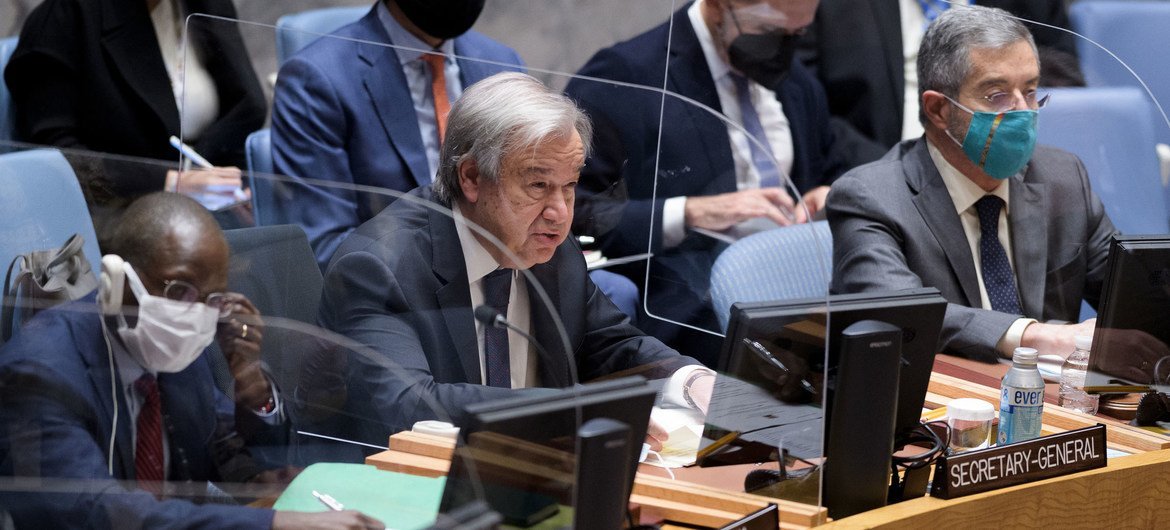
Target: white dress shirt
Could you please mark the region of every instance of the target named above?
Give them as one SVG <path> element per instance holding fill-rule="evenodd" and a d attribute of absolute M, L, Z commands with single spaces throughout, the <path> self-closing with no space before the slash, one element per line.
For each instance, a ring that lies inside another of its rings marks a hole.
<path fill-rule="evenodd" d="M 220 102 L 215 82 L 205 66 L 197 47 L 187 47 L 185 25 L 175 0 L 161 0 L 151 12 L 151 18 L 159 46 L 170 81 L 181 121 L 181 133 L 187 143 L 199 139 L 207 128 L 218 118 Z M 207 18 L 196 17 L 190 20 L 191 27 L 212 24 Z"/>
<path fill-rule="evenodd" d="M 384 2 L 378 2 L 376 8 L 378 18 L 388 33 L 405 75 L 417 118 L 419 129 L 427 157 L 430 174 L 425 182 L 431 181 L 437 173 L 440 143 L 431 87 L 433 75 L 428 65 L 422 57 L 427 51 L 445 55 L 445 64 L 444 73 L 448 97 L 451 102 L 456 101 L 462 93 L 462 87 L 458 62 L 454 59 L 454 43 L 452 39 L 445 40 L 438 48 L 433 48 L 409 32 L 392 16 Z"/>
<path fill-rule="evenodd" d="M 992 309 L 981 272 L 981 262 L 979 245 L 981 230 L 975 203 L 984 196 L 989 194 L 997 196 L 1004 201 L 1004 206 L 1001 210 L 998 226 L 998 238 L 1006 253 L 1013 271 L 1015 270 L 1010 231 L 1010 217 L 1009 213 L 1010 187 L 1005 180 L 991 193 L 986 192 L 949 163 L 935 146 L 927 142 L 928 151 L 944 182 L 960 220 L 972 255 L 983 309 Z M 1020 346 L 1023 332 L 1027 325 L 1037 320 L 1029 318 L 1021 318 L 1016 320 L 997 344 L 997 350 L 1002 354 L 1010 356 L 1016 347 Z"/>
<path fill-rule="evenodd" d="M 697 37 L 714 82 L 723 114 L 734 124 L 743 124 L 742 113 L 738 100 L 730 66 L 719 54 L 714 38 L 701 13 L 703 0 L 697 0 L 688 10 L 688 16 Z M 749 79 L 750 96 L 772 151 L 784 175 L 789 175 L 794 161 L 794 149 L 790 126 L 775 92 Z M 754 189 L 759 187 L 760 176 L 752 162 L 751 152 L 746 133 L 739 127 L 727 126 L 737 182 L 737 190 Z M 685 237 L 685 197 L 667 198 L 663 211 L 663 243 L 668 247 L 678 245 Z"/>

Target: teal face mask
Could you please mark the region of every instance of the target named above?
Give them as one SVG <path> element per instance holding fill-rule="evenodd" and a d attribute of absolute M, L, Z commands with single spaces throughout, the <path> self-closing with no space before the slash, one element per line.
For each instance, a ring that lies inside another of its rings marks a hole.
<path fill-rule="evenodd" d="M 971 114 L 972 119 L 961 147 L 969 159 L 986 173 L 995 179 L 1004 180 L 1019 172 L 1030 160 L 1036 144 L 1038 112 L 1030 109 L 1009 111 L 1000 113 L 975 111 L 969 109 L 948 97 L 955 106 Z"/>

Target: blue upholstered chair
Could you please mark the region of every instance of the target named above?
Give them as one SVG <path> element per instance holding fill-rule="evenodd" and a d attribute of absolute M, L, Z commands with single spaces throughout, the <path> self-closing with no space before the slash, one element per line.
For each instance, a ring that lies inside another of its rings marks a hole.
<path fill-rule="evenodd" d="M 61 247 L 71 235 L 78 233 L 84 240 L 84 253 L 96 275 L 99 271 L 101 256 L 93 224 L 80 186 L 72 168 L 61 153 L 53 148 L 0 154 L 0 249 L 0 265 L 5 271 L 16 256 L 33 251 Z M 8 285 L 3 285 L 3 291 L 7 291 Z"/>
<path fill-rule="evenodd" d="M 1154 112 L 1144 92 L 1132 87 L 1052 89 L 1052 99 L 1039 115 L 1039 142 L 1074 152 L 1084 162 L 1094 191 L 1099 195 L 1110 218 L 1120 231 L 1129 234 L 1170 233 L 1170 210 L 1161 180 L 1158 158 L 1156 152 Z"/>
<path fill-rule="evenodd" d="M 1165 56 L 1170 47 L 1170 2 L 1158 1 L 1078 0 L 1070 6 L 1070 19 L 1074 30 L 1105 47 L 1128 65 L 1144 80 L 1163 107 L 1170 113 L 1170 68 L 1166 68 Z M 1087 40 L 1077 39 L 1078 53 L 1087 84 L 1091 86 L 1140 86 L 1138 80 L 1120 63 L 1106 52 Z M 1154 133 L 1160 142 L 1170 143 L 1170 128 L 1158 114 Z"/>
<path fill-rule="evenodd" d="M 0 142 L 15 140 L 15 130 L 14 111 L 10 93 L 2 75 L 18 42 L 17 36 L 8 38 L 0 39 Z"/>
<path fill-rule="evenodd" d="M 271 129 L 261 129 L 250 134 L 245 140 L 248 181 L 252 191 L 252 204 L 256 225 L 261 226 L 278 224 L 282 222 L 276 215 L 279 207 L 279 201 L 289 201 L 284 186 L 284 181 L 278 176 L 274 176 L 274 167 L 271 148 Z"/>
<path fill-rule="evenodd" d="M 741 239 L 731 245 L 717 258 L 711 273 L 711 295 L 713 307 L 723 329 L 727 328 L 730 306 L 736 302 L 750 302 L 820 297 L 827 296 L 832 268 L 832 238 L 827 221 L 818 221 L 813 223 L 797 225 L 765 231 Z"/>
<path fill-rule="evenodd" d="M 283 16 L 279 18 L 276 24 L 276 53 L 278 64 L 282 63 L 296 52 L 321 36 L 332 32 L 347 24 L 357 20 L 367 13 L 370 9 L 369 5 L 354 7 L 339 7 L 311 10 Z"/>

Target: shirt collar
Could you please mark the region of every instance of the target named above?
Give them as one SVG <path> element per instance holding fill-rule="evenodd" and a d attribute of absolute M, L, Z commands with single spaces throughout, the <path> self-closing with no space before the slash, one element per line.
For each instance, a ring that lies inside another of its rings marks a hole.
<path fill-rule="evenodd" d="M 497 269 L 501 266 L 475 236 L 467 224 L 468 222 L 461 213 L 458 203 L 452 200 L 452 212 L 467 272 L 469 284 L 473 284 Z"/>
<path fill-rule="evenodd" d="M 1010 186 L 1006 185 L 1006 180 L 989 193 L 984 190 L 964 175 L 946 160 L 940 150 L 927 139 L 927 146 L 929 154 L 940 174 L 951 198 L 957 213 L 961 214 L 969 209 L 982 197 L 989 194 L 998 196 L 1004 201 L 1005 209 L 1009 203 L 1009 192 Z"/>
<path fill-rule="evenodd" d="M 108 330 L 107 338 L 117 371 L 123 388 L 131 386 L 143 375 L 148 371 L 138 363 L 130 354 L 116 331 L 116 323 L 112 325 L 107 321 L 103 326 L 104 333 Z M 105 319 L 104 314 L 101 318 Z"/>
<path fill-rule="evenodd" d="M 454 59 L 454 39 L 448 39 L 442 42 L 438 48 L 433 48 L 411 33 L 398 22 L 389 11 L 384 2 L 379 0 L 375 9 L 379 20 L 388 34 L 401 64 L 405 65 L 417 60 L 425 53 L 429 51 L 434 51 L 442 53 L 449 64 Z"/>
<path fill-rule="evenodd" d="M 719 81 L 730 73 L 730 67 L 719 54 L 711 31 L 701 13 L 703 0 L 697 0 L 688 8 L 687 13 L 698 39 L 705 58 L 714 80 Z"/>

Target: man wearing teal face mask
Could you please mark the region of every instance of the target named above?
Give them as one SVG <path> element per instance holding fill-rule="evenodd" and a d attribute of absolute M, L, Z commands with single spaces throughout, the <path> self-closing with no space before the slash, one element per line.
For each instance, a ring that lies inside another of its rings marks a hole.
<path fill-rule="evenodd" d="M 1039 91 L 1039 65 L 1033 38 L 1024 26 L 999 9 L 973 7 L 947 9 L 928 29 L 917 56 L 923 137 L 896 145 L 882 160 L 850 172 L 837 181 L 828 199 L 827 212 L 834 237 L 834 292 L 878 291 L 927 286 L 938 288 L 949 301 L 940 347 L 941 351 L 991 362 L 1021 345 L 1064 356 L 1073 350 L 1073 335 L 1091 333 L 1094 321 L 1066 325 L 1077 321 L 1082 298 L 1095 306 L 1100 298 L 1109 240 L 1116 231 L 1090 187 L 1084 167 L 1073 154 L 1035 144 L 1036 130 L 1045 98 Z"/>

